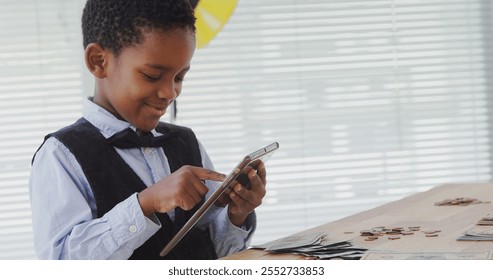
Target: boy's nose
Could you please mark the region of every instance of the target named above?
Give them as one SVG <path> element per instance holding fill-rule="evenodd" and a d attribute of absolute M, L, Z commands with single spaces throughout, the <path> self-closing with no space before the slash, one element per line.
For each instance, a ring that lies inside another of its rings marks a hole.
<path fill-rule="evenodd" d="M 176 98 L 177 96 L 176 90 L 174 84 L 175 83 L 167 83 L 167 84 L 160 87 L 157 93 L 157 96 L 162 99 L 166 99 L 170 102 Z"/>

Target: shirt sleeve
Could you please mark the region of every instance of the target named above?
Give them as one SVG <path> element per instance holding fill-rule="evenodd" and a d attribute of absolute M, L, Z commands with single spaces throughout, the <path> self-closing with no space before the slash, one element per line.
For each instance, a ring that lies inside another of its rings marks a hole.
<path fill-rule="evenodd" d="M 246 249 L 256 229 L 256 216 L 254 211 L 247 218 L 244 224 L 241 228 L 232 224 L 228 216 L 228 208 L 226 207 L 220 208 L 213 205 L 199 223 L 199 226 L 206 223 L 209 224 L 209 228 L 217 256 L 220 258 L 242 250 Z M 203 167 L 209 169 L 214 170 L 214 167 L 210 158 L 201 143 L 199 142 L 201 153 Z M 219 183 L 214 181 L 205 181 L 210 190 L 206 198 L 219 187 Z"/>
<path fill-rule="evenodd" d="M 246 249 L 251 240 L 256 228 L 256 218 L 255 211 L 249 214 L 245 222 L 241 228 L 234 225 L 229 220 L 227 207 L 224 207 L 210 227 L 211 237 L 216 250 L 216 255 L 220 258 Z"/>
<path fill-rule="evenodd" d="M 33 164 L 29 182 L 35 250 L 39 259 L 126 259 L 161 227 L 157 219 L 151 220 L 144 216 L 135 194 L 120 203 L 100 218 L 96 218 L 96 207 L 92 192 L 79 164 L 66 147 L 55 138 L 50 138 L 43 145 L 36 155 Z"/>

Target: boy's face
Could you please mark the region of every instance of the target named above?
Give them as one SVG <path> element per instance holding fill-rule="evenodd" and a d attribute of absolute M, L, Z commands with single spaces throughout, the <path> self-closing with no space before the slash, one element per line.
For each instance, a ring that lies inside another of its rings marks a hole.
<path fill-rule="evenodd" d="M 167 108 L 180 94 L 184 77 L 190 67 L 190 63 L 195 49 L 195 36 L 193 32 L 182 28 L 176 28 L 168 31 L 156 30 L 145 31 L 141 44 L 123 48 L 118 58 L 108 51 L 103 65 L 105 72 L 105 77 L 97 80 L 94 102 L 100 105 L 119 118 L 125 120 L 140 130 L 149 131 L 156 127 L 160 119 L 165 113 Z"/>

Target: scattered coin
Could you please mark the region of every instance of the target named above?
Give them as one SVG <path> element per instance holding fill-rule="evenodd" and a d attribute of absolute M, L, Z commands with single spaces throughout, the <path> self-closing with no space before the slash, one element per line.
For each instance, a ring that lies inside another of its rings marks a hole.
<path fill-rule="evenodd" d="M 376 240 L 380 236 L 387 235 L 388 240 L 395 240 L 399 239 L 403 236 L 409 235 L 413 235 L 417 231 L 422 231 L 426 237 L 438 237 L 441 230 L 437 229 L 427 230 L 421 230 L 421 226 L 397 227 L 393 227 L 391 228 L 383 226 L 378 226 L 380 227 L 375 227 L 369 230 L 360 230 L 360 236 L 367 237 L 363 240 L 368 241 L 372 241 Z M 484 218 L 485 221 L 490 222 L 493 226 L 493 217 L 489 216 Z"/>
<path fill-rule="evenodd" d="M 468 198 L 460 197 L 461 198 L 450 199 L 446 199 L 442 201 L 434 203 L 436 204 L 434 205 L 441 206 L 448 206 L 452 205 L 467 206 L 472 204 L 489 203 L 491 202 L 487 201 L 481 201 L 477 199 L 472 198 Z"/>
<path fill-rule="evenodd" d="M 426 231 L 422 231 L 426 234 L 435 234 L 441 232 L 440 230 L 430 230 Z"/>
<path fill-rule="evenodd" d="M 370 236 L 366 238 L 365 237 L 365 241 L 373 241 L 379 238 L 376 236 Z"/>
<path fill-rule="evenodd" d="M 398 227 L 394 227 L 390 228 L 383 226 L 379 226 L 373 228 L 369 230 L 360 230 L 360 236 L 365 237 L 365 241 L 372 241 L 376 239 L 380 236 L 387 235 L 390 240 L 400 239 L 403 235 L 413 235 L 415 231 L 421 231 L 421 226 Z M 441 231 L 439 230 L 434 230 L 432 231 L 426 231 L 426 233 L 431 234 L 435 234 Z"/>

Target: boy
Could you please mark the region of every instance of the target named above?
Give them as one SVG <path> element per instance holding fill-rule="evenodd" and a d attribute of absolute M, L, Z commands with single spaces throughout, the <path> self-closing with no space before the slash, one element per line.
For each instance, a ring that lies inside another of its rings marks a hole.
<path fill-rule="evenodd" d="M 86 66 L 96 79 L 94 96 L 85 101 L 83 117 L 73 124 L 47 136 L 33 159 L 30 187 L 35 248 L 40 259 L 158 259 L 160 250 L 203 202 L 204 198 L 216 188 L 224 176 L 214 171 L 209 157 L 190 129 L 160 122 L 167 108 L 180 94 L 184 77 L 189 69 L 195 46 L 195 17 L 189 3 L 185 0 L 88 0 L 83 11 L 82 24 Z M 255 216 L 253 210 L 260 205 L 265 192 L 266 175 L 263 163 L 249 173 L 249 186 L 236 185 L 229 194 L 221 198 L 221 205 L 213 207 L 166 258 L 177 259 L 214 259 L 245 249 L 255 228 Z"/>

